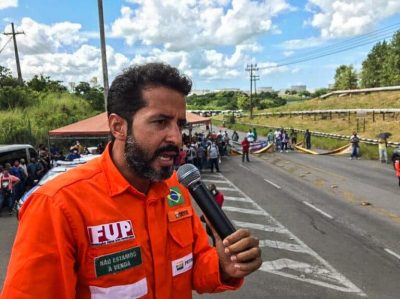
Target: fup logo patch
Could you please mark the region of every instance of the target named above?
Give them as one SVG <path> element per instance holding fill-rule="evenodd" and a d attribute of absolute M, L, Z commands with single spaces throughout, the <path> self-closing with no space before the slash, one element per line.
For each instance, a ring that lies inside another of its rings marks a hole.
<path fill-rule="evenodd" d="M 129 239 L 135 238 L 131 221 L 129 220 L 122 221 L 111 223 L 103 224 L 92 226 L 87 227 L 88 232 L 90 241 L 92 245 L 100 245 L 113 243 L 118 242 Z"/>

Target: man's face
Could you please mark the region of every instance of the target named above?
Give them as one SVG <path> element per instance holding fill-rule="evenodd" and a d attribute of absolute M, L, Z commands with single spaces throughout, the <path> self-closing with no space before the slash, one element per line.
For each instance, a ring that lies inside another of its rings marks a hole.
<path fill-rule="evenodd" d="M 143 99 L 147 102 L 147 106 L 137 111 L 133 117 L 132 132 L 128 132 L 128 136 L 126 140 L 124 153 L 125 159 L 129 167 L 138 175 L 153 181 L 160 181 L 169 178 L 172 174 L 174 167 L 174 160 L 178 155 L 182 140 L 181 135 L 182 128 L 186 121 L 186 112 L 184 96 L 178 92 L 165 87 L 153 87 L 143 90 Z"/>

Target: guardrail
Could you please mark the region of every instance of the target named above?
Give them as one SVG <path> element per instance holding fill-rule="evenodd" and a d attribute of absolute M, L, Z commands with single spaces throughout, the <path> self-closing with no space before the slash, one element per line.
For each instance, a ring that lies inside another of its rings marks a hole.
<path fill-rule="evenodd" d="M 329 133 L 314 131 L 308 131 L 310 132 L 312 136 L 324 137 L 328 138 L 344 140 L 350 140 L 351 136 Z M 288 131 L 292 129 L 296 132 L 304 133 L 307 130 L 301 129 L 292 128 L 278 127 L 268 126 L 264 125 L 254 124 L 243 123 L 237 122 L 237 124 L 243 125 L 251 127 L 255 127 L 271 129 L 282 129 L 282 128 Z M 359 137 L 361 143 L 376 145 L 378 145 L 378 140 L 376 139 L 365 138 Z M 400 142 L 394 142 L 388 141 L 387 144 L 392 147 L 396 147 L 400 146 Z"/>
<path fill-rule="evenodd" d="M 269 112 L 253 114 L 253 116 L 269 116 L 302 115 L 319 114 L 346 113 L 369 114 L 396 113 L 400 113 L 400 108 L 389 108 L 387 109 L 342 109 L 320 110 L 314 110 L 296 111 L 274 112 Z M 249 114 L 245 113 L 247 114 L 242 114 L 247 116 Z"/>
<path fill-rule="evenodd" d="M 331 92 L 328 93 L 320 96 L 322 99 L 330 96 L 335 94 L 344 95 L 358 93 L 378 92 L 381 91 L 395 91 L 400 90 L 400 86 L 389 86 L 387 87 L 383 87 L 369 88 L 359 89 L 343 90 L 339 90 Z"/>

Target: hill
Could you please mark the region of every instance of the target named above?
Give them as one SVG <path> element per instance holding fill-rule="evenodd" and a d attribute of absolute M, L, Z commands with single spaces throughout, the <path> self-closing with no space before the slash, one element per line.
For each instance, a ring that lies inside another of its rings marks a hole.
<path fill-rule="evenodd" d="M 282 106 L 264 111 L 269 112 L 298 111 L 311 110 L 345 109 L 371 109 L 400 108 L 400 91 L 385 91 L 383 92 L 375 92 L 367 94 L 356 94 L 345 96 L 340 96 L 334 95 L 324 99 L 316 98 L 293 103 L 289 105 Z"/>
<path fill-rule="evenodd" d="M 350 117 L 346 114 L 336 114 L 332 115 L 332 119 L 326 115 L 282 116 L 255 116 L 252 120 L 245 116 L 237 120 L 238 122 L 276 127 L 292 128 L 330 133 L 345 135 L 350 135 L 354 131 L 358 131 L 361 137 L 375 139 L 380 132 L 390 132 L 393 134 L 390 140 L 396 142 L 400 142 L 400 113 L 391 113 L 384 115 L 375 115 L 374 120 L 371 114 L 368 114 L 363 117 L 359 117 L 355 114 L 351 114 Z M 400 91 L 386 91 L 366 94 L 360 94 L 348 96 L 334 96 L 324 99 L 316 98 L 274 108 L 260 111 L 254 111 L 255 115 L 262 112 L 279 112 L 300 111 L 321 110 L 344 109 L 373 109 L 400 108 Z"/>

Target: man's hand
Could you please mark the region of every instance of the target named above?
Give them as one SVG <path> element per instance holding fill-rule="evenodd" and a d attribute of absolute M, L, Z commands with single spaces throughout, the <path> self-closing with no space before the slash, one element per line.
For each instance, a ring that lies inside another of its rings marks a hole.
<path fill-rule="evenodd" d="M 240 229 L 227 237 L 223 240 L 220 239 L 217 233 L 213 230 L 214 236 L 216 240 L 216 246 L 220 261 L 221 275 L 222 281 L 227 282 L 233 278 L 242 278 L 255 271 L 262 265 L 261 250 L 259 246 L 259 240 L 250 234 L 248 230 L 244 229 Z"/>

